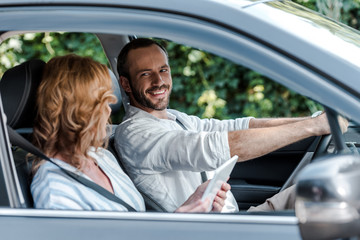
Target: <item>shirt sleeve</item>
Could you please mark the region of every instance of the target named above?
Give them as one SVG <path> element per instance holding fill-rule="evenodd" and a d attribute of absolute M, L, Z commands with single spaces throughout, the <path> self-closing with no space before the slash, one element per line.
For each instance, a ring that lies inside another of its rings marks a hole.
<path fill-rule="evenodd" d="M 191 130 L 187 131 L 180 129 L 176 130 L 163 127 L 158 121 L 151 119 L 137 119 L 130 124 L 122 124 L 116 129 L 115 138 L 115 147 L 122 159 L 126 168 L 139 174 L 149 174 L 160 173 L 170 171 L 192 171 L 196 172 L 203 171 L 214 170 L 230 157 L 230 152 L 228 142 L 227 132 L 220 131 L 210 132 L 202 131 L 200 132 Z"/>
<path fill-rule="evenodd" d="M 172 114 L 176 116 L 187 128 L 191 130 L 192 129 L 196 131 L 210 131 L 208 132 L 217 131 L 224 131 L 228 132 L 231 131 L 248 129 L 250 120 L 254 118 L 255 117 L 248 117 L 232 119 L 224 120 L 212 119 L 200 119 L 199 117 L 195 116 L 190 116 L 186 114 L 172 109 L 168 111 L 172 113 Z"/>

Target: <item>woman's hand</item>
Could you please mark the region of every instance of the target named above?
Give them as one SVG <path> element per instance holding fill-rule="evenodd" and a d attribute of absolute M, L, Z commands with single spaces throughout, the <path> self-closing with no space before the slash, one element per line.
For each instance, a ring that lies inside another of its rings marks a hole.
<path fill-rule="evenodd" d="M 210 204 L 212 204 L 212 212 L 220 212 L 225 204 L 226 196 L 227 191 L 229 191 L 231 187 L 228 183 L 223 183 L 214 200 L 212 203 L 210 203 L 210 199 L 206 199 L 205 201 L 201 201 L 202 196 L 210 180 L 209 180 L 199 186 L 193 194 L 189 197 L 187 201 L 182 204 L 175 212 L 208 212 L 208 211 Z"/>

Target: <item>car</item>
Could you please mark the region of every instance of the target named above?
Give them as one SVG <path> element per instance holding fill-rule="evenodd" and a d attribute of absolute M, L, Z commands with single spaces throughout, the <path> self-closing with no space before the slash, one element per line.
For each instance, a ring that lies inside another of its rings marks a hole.
<path fill-rule="evenodd" d="M 4 74 L 0 83 L 1 95 L 0 114 L 0 234 L 2 239 L 116 239 L 120 238 L 143 239 L 269 239 L 312 239 L 347 238 L 359 235 L 358 220 L 360 195 L 356 183 L 360 175 L 359 160 L 360 87 L 358 80 L 360 73 L 360 36 L 359 32 L 290 1 L 216 0 L 178 1 L 146 0 L 90 0 L 86 1 L 72 0 L 1 0 L 0 5 L 0 43 L 19 34 L 46 32 L 92 33 L 97 37 L 103 48 L 116 83 L 116 60 L 122 46 L 133 38 L 139 36 L 164 39 L 203 50 L 230 60 L 238 65 L 247 67 L 298 93 L 323 105 L 328 115 L 332 135 L 314 137 L 292 144 L 260 158 L 237 164 L 231 175 L 229 182 L 240 209 L 245 210 L 251 205 L 261 203 L 268 197 L 297 182 L 297 210 L 266 213 L 248 213 L 244 211 L 234 214 L 178 214 L 154 211 L 142 212 L 118 212 L 68 211 L 34 209 L 29 198 L 28 179 L 22 168 L 27 168 L 26 154 L 10 141 L 7 123 L 26 138 L 31 133 L 32 109 L 27 112 L 19 107 L 31 103 L 31 98 L 23 98 L 32 87 L 25 85 L 20 89 L 22 78 L 32 78 L 32 73 L 39 74 L 30 59 L 23 59 L 31 68 L 12 68 L 8 74 Z M 345 135 L 341 134 L 337 120 L 340 115 L 350 120 L 349 130 Z M 9 77 L 11 87 L 5 85 L 5 76 Z M 17 124 L 11 125 L 15 115 Z M 148 202 L 148 208 L 154 207 Z M 21 90 L 25 91 L 15 96 Z"/>

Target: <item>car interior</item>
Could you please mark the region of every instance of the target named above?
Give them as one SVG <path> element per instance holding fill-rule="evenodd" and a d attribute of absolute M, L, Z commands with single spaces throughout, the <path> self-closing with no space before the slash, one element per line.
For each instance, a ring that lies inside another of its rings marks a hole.
<path fill-rule="evenodd" d="M 4 109 L 6 116 L 7 114 L 8 125 L 26 138 L 30 139 L 36 110 L 35 107 L 36 92 L 42 77 L 42 72 L 45 62 L 38 59 L 32 59 L 6 71 L 1 79 L 0 88 L 2 94 L 2 98 L 4 102 Z M 33 201 L 30 190 L 31 179 L 32 175 L 31 170 L 31 157 L 27 157 L 28 152 L 24 150 L 19 146 L 13 145 L 13 157 L 23 196 L 24 196 L 24 208 L 33 208 Z M 111 70 L 109 71 L 113 81 L 114 93 L 118 99 L 117 103 L 111 105 L 112 110 L 115 114 L 121 107 L 121 95 L 119 85 L 115 76 Z M 162 207 L 155 202 L 148 198 L 146 194 L 142 193 L 143 196 L 146 201 L 147 210 L 160 211 L 165 211 Z M 109 125 L 109 142 L 108 149 L 117 157 L 113 144 L 114 142 L 114 131 L 116 126 Z M 122 166 L 121 160 L 118 160 L 119 164 Z"/>
<path fill-rule="evenodd" d="M 261 203 L 276 193 L 285 189 L 293 184 L 299 171 L 314 159 L 324 154 L 331 153 L 333 147 L 333 143 L 330 136 L 312 137 L 290 145 L 271 153 L 253 160 L 241 163 L 237 163 L 230 177 L 229 181 L 240 210 L 245 210 L 250 207 Z M 2 77 L 0 84 L 0 90 L 8 125 L 30 141 L 35 110 L 35 97 L 37 88 L 41 79 L 42 72 L 45 62 L 38 59 L 27 59 L 26 61 L 6 71 Z M 109 71 L 113 81 L 115 94 L 118 98 L 118 102 L 111 106 L 113 114 L 121 111 L 123 107 L 121 90 L 117 81 L 116 64 L 117 55 L 123 45 L 135 36 L 116 36 L 97 34 L 109 62 L 110 67 Z M 24 200 L 23 208 L 33 208 L 33 202 L 29 188 L 31 181 L 31 158 L 27 156 L 28 152 L 23 150 L 21 147 L 13 145 L 12 148 L 13 157 Z M 347 144 L 356 152 L 360 144 L 358 129 L 355 125 L 351 125 L 348 134 L 345 136 Z M 146 203 L 147 210 L 152 211 L 165 211 L 162 207 L 147 196 L 142 193 Z M 114 139 L 113 133 L 117 123 L 112 126 L 112 131 L 109 136 L 109 144 L 108 148 L 117 158 L 120 165 L 122 165 L 121 160 L 117 155 L 113 145 Z"/>

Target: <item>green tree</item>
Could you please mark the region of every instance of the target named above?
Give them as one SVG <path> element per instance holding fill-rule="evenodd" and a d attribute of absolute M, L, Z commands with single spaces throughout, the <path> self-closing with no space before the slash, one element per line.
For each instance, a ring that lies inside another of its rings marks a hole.
<path fill-rule="evenodd" d="M 29 33 L 22 35 L 15 36 L 3 42 L 0 46 L 0 77 L 8 69 L 21 63 L 27 60 L 36 58 L 41 59 L 46 62 L 53 57 L 73 53 L 83 56 L 88 56 L 104 64 L 107 64 L 107 60 L 100 43 L 94 34 L 78 33 L 71 33 L 53 32 L 51 33 Z"/>

